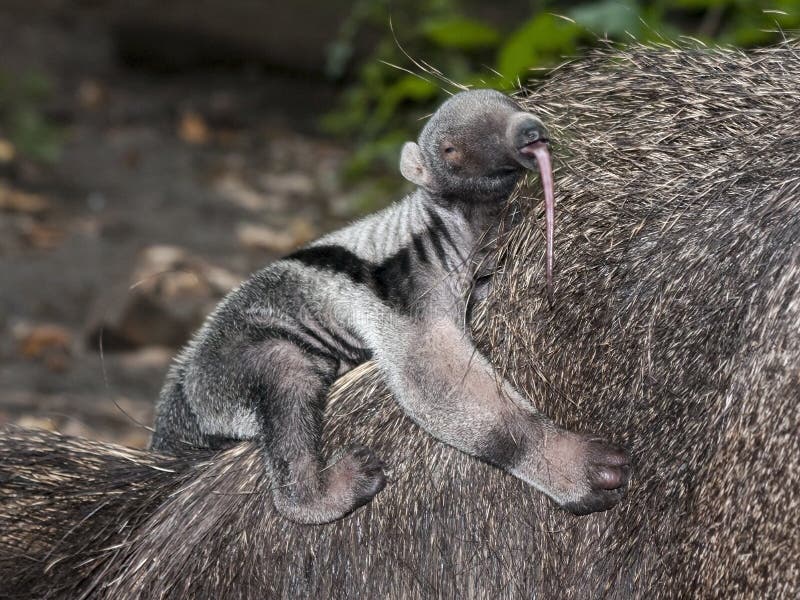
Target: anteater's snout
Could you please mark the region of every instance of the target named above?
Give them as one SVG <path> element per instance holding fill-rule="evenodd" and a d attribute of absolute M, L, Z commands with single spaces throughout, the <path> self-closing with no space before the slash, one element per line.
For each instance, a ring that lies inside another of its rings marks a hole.
<path fill-rule="evenodd" d="M 514 149 L 528 155 L 527 151 L 533 145 L 539 143 L 546 143 L 549 138 L 547 130 L 543 124 L 535 117 L 527 113 L 519 113 L 512 118 L 507 135 L 508 140 Z"/>

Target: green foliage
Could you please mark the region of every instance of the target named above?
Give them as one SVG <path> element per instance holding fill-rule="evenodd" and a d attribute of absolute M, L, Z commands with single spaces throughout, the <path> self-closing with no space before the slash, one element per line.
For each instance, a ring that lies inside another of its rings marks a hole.
<path fill-rule="evenodd" d="M 639 8 L 634 0 L 605 0 L 598 2 L 581 5 L 573 9 L 570 14 L 576 23 L 600 35 L 606 35 L 610 37 L 620 39 L 629 34 L 633 35 L 638 38 L 642 36 L 643 20 Z"/>
<path fill-rule="evenodd" d="M 17 153 L 31 160 L 46 163 L 56 162 L 60 156 L 63 134 L 45 116 L 42 111 L 42 106 L 50 97 L 53 91 L 50 82 L 42 75 L 35 73 L 16 76 L 0 72 L 0 138 L 4 138 L 13 145 Z"/>
<path fill-rule="evenodd" d="M 499 43 L 500 37 L 499 31 L 481 22 L 460 16 L 454 16 L 449 18 L 433 19 L 421 24 L 422 32 L 430 42 L 440 47 L 466 51 L 495 46 Z"/>
<path fill-rule="evenodd" d="M 497 68 L 506 82 L 515 82 L 520 79 L 527 79 L 526 74 L 531 67 L 547 67 L 558 63 L 563 57 L 575 54 L 581 30 L 577 25 L 545 13 L 533 17 L 509 35 L 507 39 L 498 49 Z"/>
<path fill-rule="evenodd" d="M 675 40 L 685 35 L 702 41 L 748 47 L 780 41 L 784 32 L 800 29 L 800 0 L 601 0 L 578 3 L 567 0 L 532 0 L 531 13 L 509 20 L 513 25 L 502 29 L 469 15 L 468 7 L 477 5 L 451 0 L 357 0 L 336 44 L 330 49 L 329 74 L 341 76 L 354 53 L 354 41 L 360 31 L 370 28 L 383 33 L 370 56 L 364 61 L 353 84 L 342 95 L 340 105 L 323 119 L 326 130 L 355 142 L 358 149 L 346 174 L 356 180 L 386 172 L 395 172 L 400 143 L 419 129 L 419 120 L 431 112 L 434 106 L 457 88 L 447 80 L 470 86 L 490 87 L 508 91 L 596 44 L 600 38 L 619 42 L 632 41 Z"/>

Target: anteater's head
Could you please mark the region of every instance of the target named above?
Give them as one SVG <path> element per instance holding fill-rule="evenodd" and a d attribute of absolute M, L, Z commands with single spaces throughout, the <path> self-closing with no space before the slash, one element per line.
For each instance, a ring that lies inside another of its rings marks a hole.
<path fill-rule="evenodd" d="M 435 197 L 460 203 L 500 205 L 506 200 L 525 171 L 538 167 L 544 189 L 547 227 L 547 264 L 548 296 L 551 289 L 552 273 L 554 202 L 552 176 L 548 146 L 548 133 L 541 121 L 533 115 L 523 110 L 509 97 L 494 90 L 479 89 L 458 93 L 445 102 L 430 118 L 420 134 L 418 143 L 408 142 L 403 147 L 400 165 L 403 176 Z"/>

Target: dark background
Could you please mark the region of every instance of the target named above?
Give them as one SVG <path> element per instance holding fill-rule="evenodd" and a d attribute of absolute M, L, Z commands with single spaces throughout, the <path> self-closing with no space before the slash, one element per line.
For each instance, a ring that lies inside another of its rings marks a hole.
<path fill-rule="evenodd" d="M 12 422 L 145 446 L 153 404 L 172 355 L 226 290 L 254 269 L 307 240 L 399 197 L 403 188 L 395 167 L 401 142 L 414 136 L 420 121 L 453 87 L 430 72 L 437 69 L 458 83 L 512 90 L 518 81 L 534 81 L 549 68 L 609 40 L 675 41 L 690 35 L 698 43 L 720 43 L 747 47 L 775 43 L 800 27 L 800 0 L 702 0 L 593 2 L 409 0 L 391 2 L 339 0 L 272 3 L 255 0 L 0 0 L 0 423 Z"/>

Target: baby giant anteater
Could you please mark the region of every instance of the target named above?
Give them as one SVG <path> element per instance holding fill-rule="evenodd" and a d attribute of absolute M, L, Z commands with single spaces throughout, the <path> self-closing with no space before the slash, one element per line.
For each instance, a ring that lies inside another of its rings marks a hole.
<path fill-rule="evenodd" d="M 276 509 L 291 521 L 313 524 L 334 521 L 367 502 L 386 485 L 382 462 L 368 448 L 354 444 L 339 451 L 326 466 L 320 452 L 326 396 L 334 379 L 373 358 L 397 401 L 414 421 L 439 440 L 502 468 L 546 493 L 562 506 L 578 515 L 610 508 L 623 496 L 631 472 L 626 451 L 593 435 L 574 433 L 560 428 L 533 408 L 512 386 L 502 381 L 472 343 L 467 328 L 468 298 L 478 298 L 491 274 L 485 258 L 509 220 L 503 218 L 506 201 L 525 171 L 539 164 L 546 201 L 549 249 L 552 244 L 553 192 L 546 131 L 541 122 L 506 96 L 490 89 L 461 92 L 445 102 L 425 124 L 417 143 L 407 142 L 402 151 L 400 171 L 419 188 L 397 204 L 318 240 L 259 271 L 225 298 L 173 365 L 159 401 L 152 449 L 171 453 L 184 446 L 209 448 L 240 440 L 256 439 L 262 448 Z"/>

